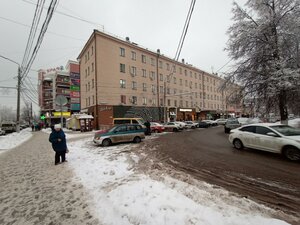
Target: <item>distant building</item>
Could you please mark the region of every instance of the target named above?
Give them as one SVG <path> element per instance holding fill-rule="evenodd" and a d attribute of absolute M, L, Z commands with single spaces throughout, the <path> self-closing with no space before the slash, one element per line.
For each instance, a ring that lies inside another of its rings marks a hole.
<path fill-rule="evenodd" d="M 121 117 L 142 117 L 147 120 L 152 121 L 187 120 L 195 120 L 207 118 L 217 118 L 227 114 L 229 105 L 226 104 L 226 92 L 218 89 L 223 80 L 219 76 L 205 72 L 187 63 L 183 60 L 180 62 L 172 59 L 161 54 L 160 50 L 155 51 L 151 51 L 138 45 L 130 40 L 129 38 L 123 39 L 109 35 L 100 31 L 94 30 L 78 57 L 80 65 L 81 83 L 80 81 L 81 101 L 81 111 L 93 115 L 95 119 L 94 124 L 96 128 L 108 127 L 112 125 L 112 118 Z M 234 105 L 230 105 L 230 111 L 235 111 Z"/>
<path fill-rule="evenodd" d="M 68 102 L 63 107 L 63 116 L 65 119 L 70 117 L 71 113 L 80 111 L 80 103 L 79 84 L 80 82 L 79 67 L 78 63 L 74 61 L 69 61 L 66 67 L 66 70 L 62 67 L 44 70 L 42 69 L 38 71 L 38 82 L 39 100 L 39 104 L 42 114 L 46 115 L 46 122 L 50 124 L 60 122 L 60 106 L 55 103 L 55 100 L 58 95 L 62 95 L 66 97 Z"/>

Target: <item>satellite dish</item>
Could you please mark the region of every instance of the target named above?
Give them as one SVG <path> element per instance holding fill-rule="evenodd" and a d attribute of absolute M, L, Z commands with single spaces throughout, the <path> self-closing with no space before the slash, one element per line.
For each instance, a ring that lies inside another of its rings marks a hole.
<path fill-rule="evenodd" d="M 62 106 L 67 104 L 68 102 L 67 98 L 66 97 L 62 95 L 58 95 L 55 100 L 55 103 L 58 105 L 62 105 Z"/>

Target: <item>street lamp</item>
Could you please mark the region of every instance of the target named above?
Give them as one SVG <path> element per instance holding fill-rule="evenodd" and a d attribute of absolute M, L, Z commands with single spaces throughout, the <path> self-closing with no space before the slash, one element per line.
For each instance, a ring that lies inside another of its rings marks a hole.
<path fill-rule="evenodd" d="M 18 65 L 18 69 L 17 84 L 17 107 L 16 130 L 18 132 L 20 132 L 20 94 L 21 86 L 20 88 L 21 84 L 21 68 L 19 63 L 13 60 L 8 58 L 1 55 L 0 56 L 0 57 L 9 61 L 13 63 Z"/>

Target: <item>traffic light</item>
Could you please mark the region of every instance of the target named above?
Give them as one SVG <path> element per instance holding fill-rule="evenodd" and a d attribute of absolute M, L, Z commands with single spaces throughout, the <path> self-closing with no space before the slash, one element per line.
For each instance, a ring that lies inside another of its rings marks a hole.
<path fill-rule="evenodd" d="M 45 120 L 46 118 L 44 114 L 41 114 L 40 117 L 41 120 Z"/>

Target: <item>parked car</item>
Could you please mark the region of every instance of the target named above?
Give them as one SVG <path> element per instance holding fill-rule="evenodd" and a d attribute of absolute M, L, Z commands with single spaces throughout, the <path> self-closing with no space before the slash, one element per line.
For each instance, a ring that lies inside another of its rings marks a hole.
<path fill-rule="evenodd" d="M 220 118 L 214 121 L 219 125 L 225 125 L 225 124 L 227 120 L 228 119 Z"/>
<path fill-rule="evenodd" d="M 290 160 L 296 161 L 300 161 L 300 129 L 295 128 L 287 125 L 270 123 L 261 123 L 259 124 L 254 124 L 248 125 L 232 130 L 229 136 L 229 140 L 233 145 L 237 149 L 243 149 L 243 147 L 251 148 L 266 151 L 277 153 L 281 153 Z"/>
<path fill-rule="evenodd" d="M 213 120 L 201 120 L 207 123 L 211 126 L 217 126 L 218 124 Z"/>
<path fill-rule="evenodd" d="M 206 123 L 208 122 L 203 121 L 199 121 L 198 123 L 198 127 L 201 128 L 206 128 L 210 127 L 210 124 Z"/>
<path fill-rule="evenodd" d="M 151 132 L 158 133 L 164 132 L 165 128 L 162 124 L 155 122 L 150 122 L 150 124 Z"/>
<path fill-rule="evenodd" d="M 1 125 L 2 131 L 3 129 L 6 133 L 15 132 L 16 132 L 16 123 L 11 121 L 3 121 Z"/>
<path fill-rule="evenodd" d="M 174 121 L 179 127 L 180 130 L 187 129 L 188 127 L 186 123 L 181 121 Z"/>
<path fill-rule="evenodd" d="M 171 131 L 176 132 L 180 130 L 181 130 L 181 129 L 177 123 L 175 122 L 168 122 L 164 124 L 165 131 Z"/>
<path fill-rule="evenodd" d="M 96 132 L 94 136 L 93 142 L 97 144 L 99 144 L 103 146 L 108 146 L 114 143 L 127 142 L 132 142 L 137 143 L 141 142 L 141 140 L 145 138 L 145 129 L 142 125 L 136 124 L 124 124 L 120 125 L 117 125 L 112 128 L 108 130 L 104 130 Z"/>
<path fill-rule="evenodd" d="M 194 121 L 185 121 L 185 123 L 187 126 L 187 128 L 192 129 L 196 129 L 194 128 L 198 127 L 198 123 L 192 122 Z"/>
<path fill-rule="evenodd" d="M 5 135 L 6 133 L 4 129 L 3 131 L 0 127 L 0 135 Z"/>
<path fill-rule="evenodd" d="M 228 119 L 225 124 L 224 127 L 224 132 L 226 133 L 230 133 L 230 130 L 240 127 L 241 125 L 237 119 Z"/>

